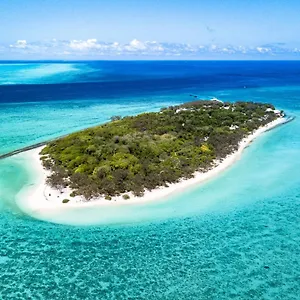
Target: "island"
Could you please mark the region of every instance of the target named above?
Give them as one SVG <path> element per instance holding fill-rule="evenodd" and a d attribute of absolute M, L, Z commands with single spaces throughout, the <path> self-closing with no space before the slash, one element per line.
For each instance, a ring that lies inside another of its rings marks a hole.
<path fill-rule="evenodd" d="M 45 200 L 62 204 L 71 203 L 82 203 L 98 201 L 105 203 L 122 201 L 127 202 L 159 198 L 195 183 L 199 183 L 217 174 L 233 163 L 245 147 L 261 133 L 285 122 L 284 112 L 276 109 L 272 104 L 268 104 L 248 102 L 223 102 L 216 99 L 211 100 L 199 100 L 161 109 L 159 112 L 145 113 L 135 116 L 115 116 L 111 118 L 111 122 L 71 134 L 67 136 L 48 143 L 45 147 L 39 150 L 39 155 L 44 169 L 45 179 L 40 189 Z"/>

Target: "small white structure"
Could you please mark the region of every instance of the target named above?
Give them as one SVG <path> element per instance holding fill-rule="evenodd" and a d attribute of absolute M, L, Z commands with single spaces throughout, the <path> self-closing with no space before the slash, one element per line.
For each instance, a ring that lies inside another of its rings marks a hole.
<path fill-rule="evenodd" d="M 276 109 L 272 110 L 274 109 L 268 108 L 267 107 L 266 112 L 272 112 L 277 115 L 281 115 L 281 111 Z"/>
<path fill-rule="evenodd" d="M 275 108 L 274 112 L 275 114 L 279 114 L 280 116 L 281 112 L 280 110 L 276 110 Z"/>
<path fill-rule="evenodd" d="M 180 108 L 178 109 L 177 109 L 175 113 L 177 114 L 178 113 L 182 111 L 188 111 L 188 109 L 186 108 Z"/>
<path fill-rule="evenodd" d="M 231 130 L 235 130 L 240 127 L 236 125 L 231 125 L 229 129 Z"/>

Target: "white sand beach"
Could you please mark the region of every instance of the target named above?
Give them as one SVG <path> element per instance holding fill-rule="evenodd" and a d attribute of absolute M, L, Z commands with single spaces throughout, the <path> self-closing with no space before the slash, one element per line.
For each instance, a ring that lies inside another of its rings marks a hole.
<path fill-rule="evenodd" d="M 205 173 L 199 172 L 195 173 L 193 178 L 184 180 L 177 183 L 171 184 L 167 187 L 162 187 L 149 191 L 145 191 L 144 196 L 140 197 L 133 196 L 131 193 L 127 193 L 131 199 L 125 200 L 120 196 L 114 197 L 110 200 L 106 200 L 102 197 L 97 198 L 87 201 L 82 196 L 70 197 L 70 190 L 66 189 L 59 191 L 52 188 L 46 184 L 46 179 L 49 171 L 44 170 L 40 161 L 39 154 L 43 147 L 37 148 L 17 155 L 28 163 L 28 167 L 33 173 L 32 183 L 22 189 L 17 196 L 16 203 L 22 211 L 30 215 L 37 213 L 50 212 L 60 212 L 72 208 L 104 206 L 136 205 L 151 201 L 165 200 L 173 194 L 181 192 L 192 186 L 198 185 L 216 176 L 229 167 L 239 159 L 244 149 L 256 138 L 263 133 L 281 124 L 287 122 L 285 118 L 281 117 L 255 131 L 241 142 L 237 151 L 227 157 L 221 162 L 216 162 L 216 166 L 212 169 Z M 69 203 L 62 203 L 62 199 L 69 199 Z"/>

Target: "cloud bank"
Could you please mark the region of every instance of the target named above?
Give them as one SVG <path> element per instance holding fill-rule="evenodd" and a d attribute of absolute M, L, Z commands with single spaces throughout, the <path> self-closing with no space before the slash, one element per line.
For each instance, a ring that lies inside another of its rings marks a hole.
<path fill-rule="evenodd" d="M 236 57 L 243 58 L 268 58 L 279 59 L 287 56 L 293 58 L 300 57 L 300 49 L 286 46 L 284 43 L 276 43 L 252 46 L 232 45 L 219 45 L 215 44 L 207 45 L 192 45 L 184 43 L 168 43 L 153 41 L 143 41 L 135 39 L 127 43 L 112 42 L 108 43 L 99 41 L 95 38 L 84 40 L 58 40 L 54 39 L 45 41 L 31 42 L 22 39 L 8 45 L 0 44 L 0 58 L 4 59 L 11 56 L 15 57 L 30 58 L 38 57 L 53 58 L 60 58 L 64 59 L 73 58 L 92 59 L 111 58 L 113 59 L 118 57 L 127 58 L 146 58 L 151 57 L 164 59 L 165 58 L 185 58 L 198 59 L 210 57 L 225 59 L 235 59 Z"/>

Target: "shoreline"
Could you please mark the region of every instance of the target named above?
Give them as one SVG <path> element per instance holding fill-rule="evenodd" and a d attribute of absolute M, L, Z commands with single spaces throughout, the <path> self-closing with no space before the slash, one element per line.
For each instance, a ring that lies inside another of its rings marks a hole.
<path fill-rule="evenodd" d="M 69 196 L 71 191 L 67 188 L 61 192 L 50 187 L 45 182 L 49 171 L 44 170 L 39 158 L 39 153 L 44 146 L 19 154 L 18 156 L 26 161 L 27 166 L 31 171 L 31 183 L 25 186 L 18 194 L 16 198 L 16 205 L 25 213 L 31 215 L 37 212 L 50 211 L 54 210 L 58 211 L 67 210 L 70 208 L 75 208 L 103 206 L 111 207 L 116 206 L 144 204 L 148 202 L 161 201 L 167 199 L 174 194 L 182 192 L 187 189 L 200 184 L 216 176 L 227 169 L 239 159 L 244 149 L 248 147 L 255 139 L 263 133 L 272 129 L 289 121 L 286 117 L 280 117 L 255 131 L 240 142 L 238 150 L 228 156 L 220 162 L 213 168 L 206 172 L 196 172 L 193 178 L 182 180 L 176 183 L 169 184 L 169 187 L 160 187 L 149 191 L 145 191 L 144 196 L 140 197 L 133 196 L 131 193 L 125 193 L 130 195 L 130 199 L 126 200 L 119 196 L 112 197 L 112 200 L 106 200 L 102 197 L 97 198 L 89 201 L 84 201 L 82 196 L 77 196 L 73 198 Z M 70 199 L 69 203 L 62 203 L 62 199 Z"/>

